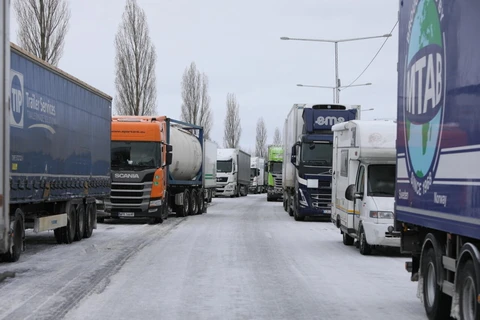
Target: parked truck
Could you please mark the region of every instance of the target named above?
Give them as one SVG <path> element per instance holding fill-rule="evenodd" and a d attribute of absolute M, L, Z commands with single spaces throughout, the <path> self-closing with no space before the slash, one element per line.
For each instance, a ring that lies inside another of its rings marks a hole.
<path fill-rule="evenodd" d="M 213 142 L 209 140 L 204 140 L 204 150 L 205 148 L 204 157 L 204 164 L 205 172 L 204 177 L 205 181 L 204 185 L 205 195 L 205 199 L 207 203 L 211 203 L 212 199 L 216 193 L 216 186 L 217 168 L 216 170 L 217 162 L 217 145 Z"/>
<path fill-rule="evenodd" d="M 330 218 L 332 198 L 331 199 L 333 134 L 331 129 L 334 124 L 351 120 L 358 119 L 359 106 L 349 106 L 337 104 L 295 104 L 288 114 L 284 131 L 284 156 L 285 162 L 283 170 L 284 209 L 298 221 L 302 221 L 308 216 Z"/>
<path fill-rule="evenodd" d="M 480 7 L 478 2 L 466 1 L 403 0 L 399 2 L 398 106 L 397 139 L 397 163 L 395 205 L 395 232 L 401 234 L 401 252 L 411 254 L 411 261 L 406 262 L 406 269 L 411 273 L 411 281 L 418 281 L 418 293 L 429 319 L 446 319 L 450 315 L 457 319 L 480 319 L 480 169 L 476 161 L 480 161 L 480 45 L 472 37 L 472 30 L 480 29 Z"/>
<path fill-rule="evenodd" d="M 217 185 L 216 192 L 217 196 L 228 196 L 232 197 L 247 196 L 250 183 L 250 160 L 251 156 L 245 152 L 237 148 L 228 148 L 224 149 L 218 149 L 217 154 Z"/>
<path fill-rule="evenodd" d="M 2 109 L 0 113 L 0 147 L 2 151 L 0 155 L 0 256 L 5 254 L 10 250 L 9 241 L 9 207 L 7 203 L 10 191 L 9 178 L 10 162 L 8 149 L 9 151 L 10 128 L 9 124 L 10 114 L 9 104 L 10 90 L 10 49 L 9 34 L 10 30 L 9 25 L 10 0 L 3 1 L 0 5 L 0 66 L 0 98 Z"/>
<path fill-rule="evenodd" d="M 112 120 L 112 188 L 109 200 L 105 205 L 112 218 L 147 218 L 152 223 L 162 223 L 168 216 L 170 210 L 182 217 L 204 213 L 207 209 L 205 202 L 204 190 L 205 184 L 204 147 L 203 128 L 198 126 L 169 118 L 165 116 L 115 116 Z"/>
<path fill-rule="evenodd" d="M 264 171 L 265 165 L 265 159 L 261 157 L 251 157 L 250 180 L 250 185 L 249 189 L 250 193 L 258 194 L 259 193 L 263 193 L 265 189 Z"/>
<path fill-rule="evenodd" d="M 34 233 L 53 229 L 57 243 L 69 243 L 90 237 L 96 225 L 96 208 L 95 199 L 108 196 L 110 189 L 110 150 L 111 97 L 23 50 L 11 43 L 10 60 L 10 149 L 2 151 L 10 154 L 10 223 L 8 251 L 3 256 L 4 260 L 13 261 L 18 260 L 24 247 L 25 229 L 33 227 Z"/>
<path fill-rule="evenodd" d="M 269 145 L 268 148 L 267 169 L 268 173 L 267 188 L 267 201 L 275 201 L 283 198 L 282 178 L 283 156 L 283 146 L 279 145 Z"/>
<path fill-rule="evenodd" d="M 392 121 L 380 121 L 352 120 L 336 124 L 332 128 L 333 133 L 332 194 L 332 209 L 331 220 L 340 230 L 343 237 L 343 244 L 350 245 L 356 243 L 362 255 L 368 255 L 376 247 L 383 246 L 400 248 L 400 237 L 388 234 L 388 227 L 393 226 L 394 220 L 393 210 L 394 202 L 396 155 L 396 123 Z"/>

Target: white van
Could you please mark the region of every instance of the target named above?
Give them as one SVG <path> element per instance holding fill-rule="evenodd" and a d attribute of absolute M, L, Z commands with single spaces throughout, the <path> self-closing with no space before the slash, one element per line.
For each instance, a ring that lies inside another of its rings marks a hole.
<path fill-rule="evenodd" d="M 396 122 L 391 120 L 387 121 L 354 120 L 334 125 L 331 129 L 334 133 L 333 148 L 332 209 L 331 220 L 341 231 L 344 245 L 352 245 L 355 241 L 362 255 L 369 255 L 374 246 L 381 246 L 400 247 L 400 238 L 392 236 L 388 231 L 388 227 L 393 227 L 394 221 L 394 202 L 396 162 Z"/>

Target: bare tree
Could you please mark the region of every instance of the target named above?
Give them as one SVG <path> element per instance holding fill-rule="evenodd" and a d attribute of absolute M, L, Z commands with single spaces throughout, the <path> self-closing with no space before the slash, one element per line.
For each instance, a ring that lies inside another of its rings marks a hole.
<path fill-rule="evenodd" d="M 234 94 L 228 92 L 227 97 L 227 110 L 224 125 L 224 148 L 235 148 L 239 147 L 239 142 L 241 135 L 242 130 L 241 127 L 241 121 L 239 113 L 239 105 Z"/>
<path fill-rule="evenodd" d="M 282 139 L 279 128 L 277 126 L 275 129 L 273 140 L 273 144 L 278 145 L 282 144 Z"/>
<path fill-rule="evenodd" d="M 183 102 L 181 108 L 181 119 L 186 122 L 201 126 L 204 128 L 204 137 L 208 139 L 210 135 L 210 133 L 213 123 L 213 116 L 210 107 L 210 97 L 208 93 L 208 78 L 203 72 L 202 74 L 197 70 L 195 62 L 192 62 L 189 67 L 185 69 L 181 83 L 182 87 L 182 98 Z"/>
<path fill-rule="evenodd" d="M 265 123 L 263 117 L 260 117 L 257 122 L 256 133 L 256 141 L 255 152 L 256 156 L 260 157 L 265 158 L 267 154 L 267 145 L 266 147 L 267 139 L 267 131 Z"/>
<path fill-rule="evenodd" d="M 14 10 L 17 16 L 18 28 L 17 35 L 21 47 L 28 51 L 37 57 L 53 65 L 57 66 L 63 52 L 66 34 L 67 34 L 70 17 L 70 11 L 67 1 L 63 0 L 14 0 Z"/>
<path fill-rule="evenodd" d="M 127 0 L 121 23 L 117 32 L 115 40 L 116 54 L 115 60 L 116 68 L 116 77 L 115 82 L 117 94 L 115 99 L 117 112 L 121 115 L 151 115 L 155 112 L 156 104 L 156 78 L 155 74 L 156 54 L 155 48 L 150 38 L 145 12 L 137 4 L 136 0 Z"/>

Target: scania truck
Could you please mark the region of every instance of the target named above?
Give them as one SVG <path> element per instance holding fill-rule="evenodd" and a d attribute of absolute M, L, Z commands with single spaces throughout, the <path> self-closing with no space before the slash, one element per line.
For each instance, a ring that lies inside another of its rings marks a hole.
<path fill-rule="evenodd" d="M 283 146 L 279 145 L 269 145 L 268 148 L 267 169 L 268 173 L 267 188 L 267 201 L 275 201 L 283 198 L 282 178 L 283 156 Z"/>

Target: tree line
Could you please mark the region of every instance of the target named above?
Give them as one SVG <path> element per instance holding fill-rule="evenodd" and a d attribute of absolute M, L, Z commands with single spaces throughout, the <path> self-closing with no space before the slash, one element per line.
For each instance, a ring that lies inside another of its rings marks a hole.
<path fill-rule="evenodd" d="M 155 68 L 157 57 L 156 50 L 149 35 L 149 29 L 145 12 L 138 4 L 136 0 L 126 0 L 124 11 L 114 41 L 116 51 L 115 58 L 115 82 L 116 92 L 114 102 L 116 113 L 123 115 L 153 115 L 156 111 L 156 102 L 157 96 Z M 37 57 L 57 67 L 62 56 L 67 32 L 71 15 L 69 5 L 66 0 L 14 0 L 13 7 L 17 18 L 18 26 L 17 36 L 20 46 Z M 210 106 L 209 81 L 206 74 L 198 70 L 194 61 L 185 69 L 181 81 L 181 119 L 186 122 L 203 126 L 205 139 L 211 139 L 211 130 L 213 126 L 213 114 Z M 240 111 L 240 106 L 234 93 L 226 93 L 226 115 L 224 121 L 224 127 L 223 146 L 227 148 L 237 148 L 242 134 Z M 267 157 L 267 130 L 263 117 L 257 120 L 255 150 L 249 150 L 250 154 L 262 157 Z M 278 126 L 273 135 L 273 144 L 280 144 L 282 139 Z"/>

